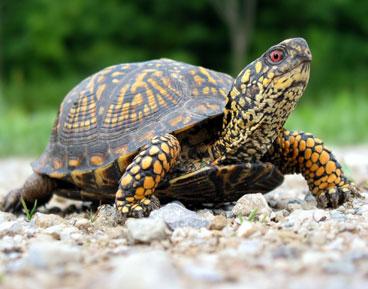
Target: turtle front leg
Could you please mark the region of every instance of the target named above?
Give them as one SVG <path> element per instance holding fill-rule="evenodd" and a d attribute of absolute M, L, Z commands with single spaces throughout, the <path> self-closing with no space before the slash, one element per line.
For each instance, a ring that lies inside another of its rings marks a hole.
<path fill-rule="evenodd" d="M 52 179 L 47 176 L 34 173 L 30 176 L 29 176 L 22 187 L 17 189 L 11 190 L 5 197 L 3 204 L 3 210 L 9 212 L 20 212 L 22 208 L 20 200 L 23 198 L 28 207 L 32 207 L 35 201 L 37 200 L 37 206 L 40 206 L 48 202 L 51 197 L 53 193 L 52 191 L 57 187 L 56 181 Z"/>
<path fill-rule="evenodd" d="M 270 150 L 263 159 L 269 161 L 276 165 L 284 174 L 301 173 L 306 180 L 310 190 L 316 198 L 318 206 L 324 208 L 328 207 L 335 208 L 342 204 L 352 195 L 358 195 L 358 190 L 354 183 L 350 182 L 344 175 L 341 166 L 330 150 L 325 147 L 322 141 L 311 134 L 297 131 L 292 132 L 284 129 L 283 132 L 278 136 Z"/>
<path fill-rule="evenodd" d="M 125 215 L 138 218 L 148 216 L 152 210 L 159 207 L 159 201 L 153 194 L 160 182 L 175 164 L 180 152 L 180 145 L 176 137 L 170 134 L 166 134 L 163 136 L 158 136 L 153 138 L 150 144 L 145 146 L 141 152 L 134 158 L 132 162 L 127 168 L 120 180 L 119 188 L 116 194 L 116 208 Z"/>

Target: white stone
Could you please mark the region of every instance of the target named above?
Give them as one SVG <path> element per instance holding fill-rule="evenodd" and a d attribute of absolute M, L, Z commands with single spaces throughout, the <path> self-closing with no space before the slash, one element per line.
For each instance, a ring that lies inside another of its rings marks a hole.
<path fill-rule="evenodd" d="M 247 221 L 243 221 L 243 222 L 239 227 L 236 233 L 237 236 L 240 237 L 245 237 L 245 238 L 250 236 L 256 232 L 259 227 L 258 227 L 256 223 Z"/>
<path fill-rule="evenodd" d="M 175 202 L 166 205 L 157 210 L 153 211 L 150 216 L 150 218 L 157 219 L 161 219 L 173 230 L 180 227 L 189 227 L 198 228 L 207 227 L 210 222 L 203 217 L 196 213 L 187 209 L 183 206 Z"/>
<path fill-rule="evenodd" d="M 162 240 L 168 237 L 168 229 L 164 221 L 160 219 L 145 218 L 139 219 L 131 218 L 127 220 L 126 224 L 128 231 L 128 238 L 136 242 L 140 242 L 147 243 L 151 242 L 155 240 Z"/>
<path fill-rule="evenodd" d="M 236 216 L 242 215 L 243 216 L 249 216 L 249 214 L 255 210 L 257 215 L 265 214 L 268 215 L 272 212 L 272 210 L 269 206 L 263 194 L 258 193 L 256 194 L 247 194 L 241 197 L 236 203 L 232 210 L 232 213 Z"/>
<path fill-rule="evenodd" d="M 108 276 L 106 281 L 109 289 L 133 288 L 136 289 L 179 289 L 184 288 L 179 278 L 179 276 L 168 255 L 163 251 L 143 251 L 127 256 L 116 258 L 113 262 L 113 273 L 109 276 Z"/>
<path fill-rule="evenodd" d="M 57 215 L 53 214 L 45 214 L 38 212 L 36 212 L 31 221 L 31 223 L 32 223 L 38 227 L 45 228 L 47 228 L 56 225 L 66 223 L 66 221 L 61 217 Z"/>
<path fill-rule="evenodd" d="M 73 262 L 80 262 L 82 257 L 79 248 L 75 247 L 57 241 L 53 241 L 49 242 L 45 241 L 43 242 L 32 243 L 28 249 L 28 253 L 24 260 L 25 264 L 23 265 L 44 269 L 53 268 L 67 264 Z"/>

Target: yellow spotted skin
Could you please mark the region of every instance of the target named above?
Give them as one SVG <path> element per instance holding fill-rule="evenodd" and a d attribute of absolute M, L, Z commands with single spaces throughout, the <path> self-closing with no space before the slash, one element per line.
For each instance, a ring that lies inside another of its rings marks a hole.
<path fill-rule="evenodd" d="M 354 184 L 345 177 L 341 166 L 329 149 L 324 145 L 322 141 L 311 134 L 298 131 L 293 131 L 283 130 L 281 134 L 278 136 L 269 152 L 263 157 L 263 161 L 269 161 L 276 165 L 283 174 L 300 173 L 303 175 L 307 182 L 310 190 L 316 198 L 319 206 L 324 208 L 327 207 L 336 207 L 348 199 L 350 195 L 357 191 Z"/>
<path fill-rule="evenodd" d="M 127 168 L 120 181 L 119 188 L 116 194 L 116 198 L 115 203 L 118 210 L 126 216 L 139 217 L 148 216 L 151 211 L 159 205 L 156 199 L 152 200 L 152 196 L 160 182 L 170 171 L 175 164 L 180 154 L 180 144 L 176 137 L 170 134 L 159 137 L 154 137 L 150 143 L 134 158 L 132 162 Z"/>

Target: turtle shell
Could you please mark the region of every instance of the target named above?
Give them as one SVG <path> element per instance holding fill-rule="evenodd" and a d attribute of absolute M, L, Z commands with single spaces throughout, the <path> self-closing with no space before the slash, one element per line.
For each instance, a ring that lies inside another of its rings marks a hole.
<path fill-rule="evenodd" d="M 146 144 L 155 136 L 167 133 L 179 133 L 210 117 L 216 116 L 222 113 L 228 93 L 234 79 L 228 75 L 203 68 L 167 59 L 161 59 L 144 62 L 115 65 L 102 70 L 84 80 L 68 93 L 61 105 L 52 132 L 48 145 L 41 157 L 32 164 L 33 170 L 39 173 L 61 178 L 73 171 L 90 171 L 113 162 L 120 157 L 135 154 L 137 150 Z"/>

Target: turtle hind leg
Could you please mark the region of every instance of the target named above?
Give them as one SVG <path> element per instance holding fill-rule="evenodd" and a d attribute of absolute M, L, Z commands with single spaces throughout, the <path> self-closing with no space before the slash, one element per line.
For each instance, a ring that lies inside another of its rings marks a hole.
<path fill-rule="evenodd" d="M 21 212 L 22 209 L 21 200 L 22 197 L 28 208 L 32 207 L 37 199 L 37 206 L 41 206 L 49 201 L 52 195 L 52 191 L 57 187 L 56 181 L 52 179 L 47 176 L 34 173 L 30 176 L 29 176 L 22 187 L 17 189 L 11 190 L 5 197 L 3 204 L 3 210 L 7 212 Z"/>

